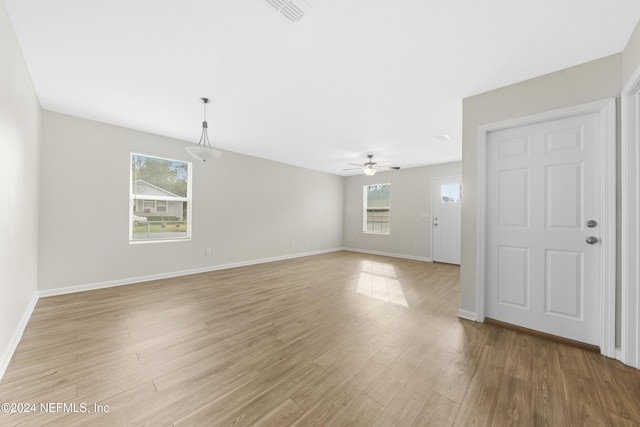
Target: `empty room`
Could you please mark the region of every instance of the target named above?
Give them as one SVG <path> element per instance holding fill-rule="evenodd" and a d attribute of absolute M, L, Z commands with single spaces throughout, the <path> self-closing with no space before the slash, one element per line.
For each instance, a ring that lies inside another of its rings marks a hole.
<path fill-rule="evenodd" d="M 458 0 L 341 2 L 332 0 L 148 1 L 0 0 L 0 425 L 5 426 L 291 426 L 529 426 L 640 426 L 640 3 L 634 0 L 584 2 L 572 0 L 462 2 Z"/>

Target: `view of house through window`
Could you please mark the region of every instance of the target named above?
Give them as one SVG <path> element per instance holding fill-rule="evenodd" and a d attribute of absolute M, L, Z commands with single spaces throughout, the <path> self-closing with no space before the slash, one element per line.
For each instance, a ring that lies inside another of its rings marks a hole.
<path fill-rule="evenodd" d="M 190 238 L 191 179 L 191 163 L 132 153 L 131 158 L 130 203 L 130 241 L 182 239 Z"/>
<path fill-rule="evenodd" d="M 363 233 L 390 234 L 390 184 L 375 184 L 373 185 L 365 185 L 363 188 Z"/>

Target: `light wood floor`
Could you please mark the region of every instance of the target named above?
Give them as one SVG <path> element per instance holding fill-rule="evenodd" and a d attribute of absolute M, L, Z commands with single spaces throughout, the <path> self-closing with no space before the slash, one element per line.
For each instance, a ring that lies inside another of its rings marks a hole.
<path fill-rule="evenodd" d="M 37 413 L 0 415 L 0 425 L 120 426 L 125 425 L 258 425 L 263 426 L 310 425 L 417 426 L 482 425 L 619 426 L 640 424 L 640 372 L 598 355 L 514 332 L 456 318 L 459 299 L 459 267 L 343 252 L 120 287 L 40 299 L 0 388 L 0 402 L 36 403 Z M 110 408 L 108 413 L 42 413 L 40 403 L 85 404 L 91 412 L 95 403 Z"/>

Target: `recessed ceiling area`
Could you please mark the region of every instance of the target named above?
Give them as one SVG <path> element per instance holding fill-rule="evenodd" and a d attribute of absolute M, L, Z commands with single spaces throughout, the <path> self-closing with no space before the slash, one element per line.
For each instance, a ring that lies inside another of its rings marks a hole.
<path fill-rule="evenodd" d="M 289 1 L 249 0 L 221 1 L 187 0 L 182 1 L 120 0 L 93 2 L 78 0 L 4 0 L 41 104 L 45 109 L 197 143 L 201 129 L 202 110 L 201 97 L 210 98 L 208 111 L 209 135 L 214 147 L 340 175 L 354 175 L 360 171 L 343 171 L 351 163 L 363 163 L 369 153 L 403 168 L 461 160 L 462 98 L 621 52 L 640 17 L 639 0 L 584 1 L 580 0 L 488 0 L 481 2 L 458 0 L 371 0 L 365 1 L 297 0 L 287 9 L 295 11 L 294 19 L 282 14 Z"/>

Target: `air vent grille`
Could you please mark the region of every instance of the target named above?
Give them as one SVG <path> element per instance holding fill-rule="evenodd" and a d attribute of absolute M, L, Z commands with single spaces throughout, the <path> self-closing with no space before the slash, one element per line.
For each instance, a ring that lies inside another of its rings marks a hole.
<path fill-rule="evenodd" d="M 302 7 L 301 7 L 292 0 L 265 0 L 285 17 L 292 22 L 296 22 L 300 20 L 304 16 L 304 12 Z"/>

